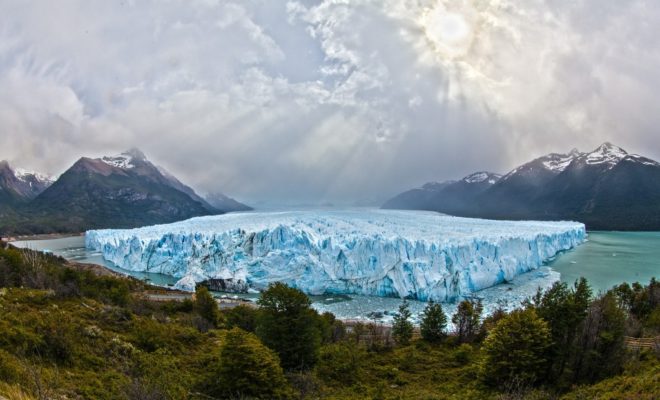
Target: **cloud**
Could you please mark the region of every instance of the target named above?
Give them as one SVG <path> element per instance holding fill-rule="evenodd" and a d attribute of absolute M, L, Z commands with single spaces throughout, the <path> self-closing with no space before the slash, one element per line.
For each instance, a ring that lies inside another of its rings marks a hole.
<path fill-rule="evenodd" d="M 152 159 L 202 191 L 220 190 L 248 201 L 299 202 L 381 200 L 401 190 L 427 181 L 455 178 L 483 168 L 503 173 L 521 162 L 545 152 L 594 147 L 606 139 L 651 157 L 660 158 L 656 129 L 660 116 L 655 110 L 660 90 L 658 32 L 660 9 L 644 1 L 511 1 L 377 0 L 259 1 L 86 2 L 79 0 L 44 3 L 9 0 L 0 4 L 0 156 L 17 165 L 59 174 L 81 155 L 98 156 L 137 145 Z"/>

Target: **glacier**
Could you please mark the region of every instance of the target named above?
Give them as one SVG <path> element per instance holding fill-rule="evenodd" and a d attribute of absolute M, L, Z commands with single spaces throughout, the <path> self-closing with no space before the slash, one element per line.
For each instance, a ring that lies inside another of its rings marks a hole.
<path fill-rule="evenodd" d="M 558 253 L 575 247 L 586 239 L 585 225 L 576 222 L 520 221 L 498 221 L 453 217 L 432 212 L 387 210 L 318 210 L 314 211 L 250 212 L 196 218 L 171 224 L 119 230 L 92 230 L 85 233 L 86 248 L 100 252 L 107 261 L 125 270 L 162 273 L 177 278 L 176 288 L 193 291 L 196 283 L 204 281 L 220 282 L 227 290 L 262 290 L 272 282 L 280 281 L 313 295 L 328 294 L 353 294 L 451 302 L 480 290 L 511 280 L 518 275 L 538 268 Z"/>

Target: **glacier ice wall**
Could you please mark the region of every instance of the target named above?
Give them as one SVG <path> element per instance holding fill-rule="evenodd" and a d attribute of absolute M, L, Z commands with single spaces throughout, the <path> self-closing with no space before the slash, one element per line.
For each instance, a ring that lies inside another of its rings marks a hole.
<path fill-rule="evenodd" d="M 577 246 L 586 239 L 585 225 L 574 222 L 498 221 L 452 217 L 429 212 L 382 210 L 348 210 L 338 211 L 254 212 L 195 218 L 177 223 L 126 230 L 94 230 L 86 233 L 86 247 L 102 252 L 105 259 L 124 269 L 161 273 L 180 278 L 176 286 L 186 290 L 193 290 L 197 282 L 211 279 L 259 290 L 276 281 L 281 281 L 311 294 L 354 294 L 404 297 L 421 300 L 451 301 L 479 290 L 510 280 L 517 275 L 537 268 L 559 252 Z"/>

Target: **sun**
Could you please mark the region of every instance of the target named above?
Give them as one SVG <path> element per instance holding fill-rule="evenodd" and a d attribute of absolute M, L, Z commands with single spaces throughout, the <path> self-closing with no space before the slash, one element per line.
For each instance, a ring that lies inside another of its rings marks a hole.
<path fill-rule="evenodd" d="M 450 10 L 443 4 L 439 2 L 431 8 L 426 9 L 422 15 L 419 22 L 424 32 L 427 41 L 429 45 L 437 54 L 443 58 L 452 60 L 463 57 L 467 54 L 474 39 L 474 17 L 473 10 L 466 9 L 458 10 Z"/>

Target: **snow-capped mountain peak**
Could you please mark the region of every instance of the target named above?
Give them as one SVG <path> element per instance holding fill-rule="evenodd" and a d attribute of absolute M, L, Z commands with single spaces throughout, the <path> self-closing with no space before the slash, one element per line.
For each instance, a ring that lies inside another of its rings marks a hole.
<path fill-rule="evenodd" d="M 516 168 L 507 174 L 502 179 L 503 182 L 518 174 L 522 174 L 528 176 L 532 176 L 537 174 L 541 171 L 549 171 L 554 174 L 558 174 L 562 172 L 576 159 L 585 155 L 574 148 L 570 152 L 565 154 L 557 153 L 551 153 L 524 164 Z"/>
<path fill-rule="evenodd" d="M 12 168 L 6 160 L 0 163 L 0 191 L 7 191 L 13 193 L 19 198 L 23 200 L 28 199 L 33 199 L 51 185 L 55 179 L 45 174 L 38 173 L 18 168 Z"/>
<path fill-rule="evenodd" d="M 146 156 L 139 149 L 133 148 L 115 156 L 105 156 L 101 158 L 101 161 L 111 166 L 123 169 L 131 169 L 135 167 L 135 161 L 146 161 Z"/>
<path fill-rule="evenodd" d="M 641 156 L 637 154 L 628 154 L 625 158 L 625 159 L 645 165 L 650 166 L 660 166 L 660 163 L 646 157 Z"/>
<path fill-rule="evenodd" d="M 481 183 L 486 181 L 490 184 L 495 184 L 501 177 L 501 175 L 488 172 L 484 171 L 480 171 L 467 176 L 461 180 L 467 183 Z"/>
<path fill-rule="evenodd" d="M 14 171 L 16 178 L 31 185 L 36 181 L 50 185 L 56 180 L 56 177 L 51 176 L 43 173 L 35 172 L 20 168 L 15 168 Z"/>
<path fill-rule="evenodd" d="M 548 155 L 541 158 L 542 165 L 547 169 L 558 173 L 564 171 L 573 160 L 579 157 L 584 154 L 573 148 L 569 153 L 565 154 L 552 153 Z"/>
<path fill-rule="evenodd" d="M 101 158 L 103 162 L 111 166 L 123 169 L 130 169 L 134 167 L 132 163 L 133 161 L 132 157 L 122 154 L 115 156 L 105 156 Z"/>
<path fill-rule="evenodd" d="M 590 153 L 586 154 L 585 161 L 588 165 L 601 164 L 609 164 L 613 166 L 627 156 L 628 154 L 625 150 L 608 142 L 605 142 L 596 149 Z"/>

